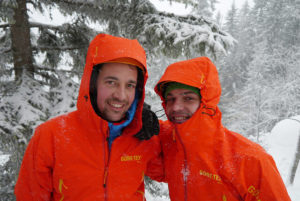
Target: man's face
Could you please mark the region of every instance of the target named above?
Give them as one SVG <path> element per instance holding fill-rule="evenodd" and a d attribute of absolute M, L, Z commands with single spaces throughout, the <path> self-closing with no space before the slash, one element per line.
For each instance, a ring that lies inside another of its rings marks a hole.
<path fill-rule="evenodd" d="M 102 117 L 108 121 L 112 122 L 116 122 L 121 120 L 125 115 L 125 114 L 130 107 L 134 100 L 137 82 L 137 71 L 136 67 L 125 64 L 117 63 L 107 63 L 102 66 L 99 73 L 97 81 L 97 105 Z"/>
<path fill-rule="evenodd" d="M 179 124 L 183 123 L 189 119 L 197 110 L 199 107 L 201 101 L 199 96 L 197 94 L 190 90 L 186 89 L 175 89 L 171 91 L 170 91 L 167 96 L 165 101 L 166 103 L 166 113 L 168 117 L 171 122 Z"/>

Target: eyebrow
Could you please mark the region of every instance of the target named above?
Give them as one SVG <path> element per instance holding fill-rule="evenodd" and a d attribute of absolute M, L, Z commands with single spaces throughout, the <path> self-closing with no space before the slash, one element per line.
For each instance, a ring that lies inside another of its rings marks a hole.
<path fill-rule="evenodd" d="M 186 95 L 193 94 L 197 95 L 197 94 L 191 91 L 186 92 L 180 93 L 180 95 Z M 168 98 L 168 96 L 172 96 L 174 95 L 170 92 L 167 96 Z"/>
<path fill-rule="evenodd" d="M 130 80 L 129 83 L 131 83 L 136 84 L 137 82 L 138 81 Z"/>
<path fill-rule="evenodd" d="M 114 80 L 118 81 L 119 79 L 113 76 L 108 76 L 104 78 L 106 80 L 111 79 L 109 80 Z M 138 81 L 130 80 L 129 79 L 129 83 L 131 83 L 136 84 L 137 82 Z"/>
<path fill-rule="evenodd" d="M 106 79 L 118 80 L 116 77 L 110 76 L 108 76 L 103 79 L 107 80 Z"/>

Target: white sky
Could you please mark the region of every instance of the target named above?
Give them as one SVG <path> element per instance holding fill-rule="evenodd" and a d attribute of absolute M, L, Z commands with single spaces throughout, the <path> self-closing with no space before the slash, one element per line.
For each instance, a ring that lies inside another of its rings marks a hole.
<path fill-rule="evenodd" d="M 231 8 L 233 1 L 235 1 L 236 8 L 241 8 L 244 4 L 246 1 L 247 0 L 219 0 L 219 2 L 216 6 L 217 11 L 221 11 L 219 12 L 224 16 L 226 15 L 227 11 Z M 253 0 L 248 0 L 248 4 L 251 6 L 253 6 Z"/>
<path fill-rule="evenodd" d="M 175 13 L 179 15 L 185 15 L 189 14 L 190 10 L 189 8 L 186 8 L 184 4 L 173 2 L 171 6 L 168 1 L 154 0 L 150 0 L 156 7 L 159 11 L 163 11 L 173 13 Z M 219 0 L 219 2 L 220 3 L 216 4 L 216 14 L 219 10 L 223 17 L 224 17 L 234 1 L 237 8 L 241 8 L 242 6 L 246 1 L 247 0 Z M 252 6 L 253 4 L 253 0 L 248 0 L 249 5 Z"/>

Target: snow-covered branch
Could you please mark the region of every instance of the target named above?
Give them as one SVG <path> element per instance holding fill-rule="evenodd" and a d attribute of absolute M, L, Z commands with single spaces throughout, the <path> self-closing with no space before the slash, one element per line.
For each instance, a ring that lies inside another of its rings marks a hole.
<path fill-rule="evenodd" d="M 34 68 L 37 70 L 44 71 L 57 72 L 72 73 L 79 73 L 77 74 L 82 73 L 73 69 L 71 70 L 60 69 L 50 68 L 36 64 L 35 63 Z"/>
<path fill-rule="evenodd" d="M 76 50 L 81 49 L 86 47 L 84 46 L 59 46 L 61 47 L 55 46 L 34 46 L 36 47 L 32 47 L 33 51 L 43 51 L 56 50 L 63 51 Z"/>
<path fill-rule="evenodd" d="M 1 23 L 0 28 L 4 29 L 10 27 L 12 25 L 8 23 L 6 24 L 2 24 Z"/>
<path fill-rule="evenodd" d="M 108 24 L 108 32 L 109 32 L 115 35 L 122 35 L 131 38 L 138 38 L 139 40 L 148 51 L 157 50 L 169 56 L 175 57 L 179 55 L 186 55 L 193 56 L 201 54 L 204 55 L 211 55 L 215 56 L 219 52 L 227 54 L 229 47 L 233 46 L 236 41 L 231 35 L 221 30 L 217 24 L 203 17 L 188 15 L 190 16 L 179 16 L 164 12 L 157 11 L 153 4 L 145 0 L 141 0 L 137 4 L 134 0 L 129 3 L 112 3 L 105 1 L 100 2 L 76 0 L 63 0 L 56 3 L 66 12 L 70 12 L 72 6 L 77 6 L 77 12 L 92 20 L 103 22 Z"/>
<path fill-rule="evenodd" d="M 62 27 L 60 26 L 59 26 L 48 24 L 41 23 L 35 22 L 30 22 L 30 27 L 33 28 L 44 28 L 54 30 L 58 30 Z"/>
<path fill-rule="evenodd" d="M 7 53 L 11 51 L 11 48 L 0 48 L 0 54 L 2 54 Z"/>

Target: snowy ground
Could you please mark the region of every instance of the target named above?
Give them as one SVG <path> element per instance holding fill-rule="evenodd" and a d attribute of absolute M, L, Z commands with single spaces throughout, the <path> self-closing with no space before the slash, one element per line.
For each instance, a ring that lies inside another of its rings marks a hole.
<path fill-rule="evenodd" d="M 300 116 L 296 116 L 289 119 L 286 119 L 276 124 L 276 126 L 272 129 L 271 133 L 267 135 L 266 142 L 267 146 L 266 148 L 268 152 L 272 155 L 276 163 L 280 173 L 287 187 L 290 196 L 292 201 L 300 201 L 300 162 L 298 165 L 293 183 L 291 185 L 290 179 L 293 165 L 296 155 L 297 146 L 299 142 L 300 138 Z"/>

